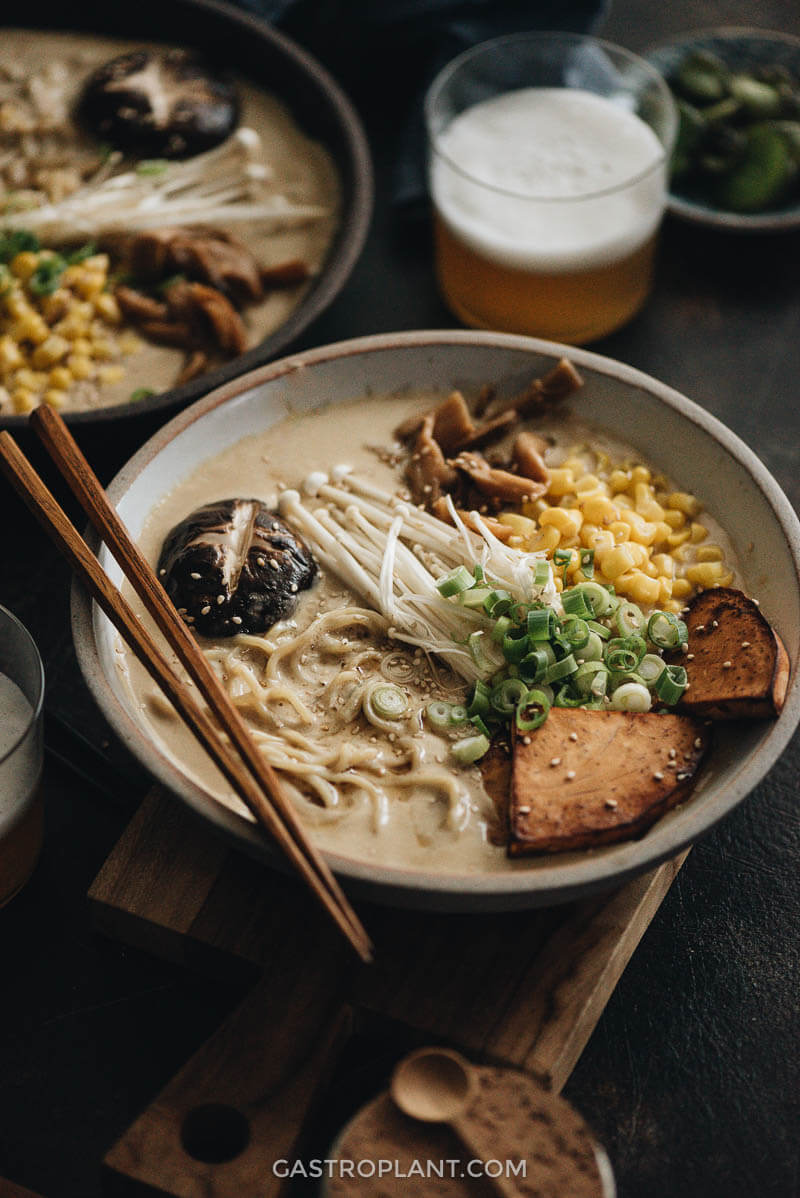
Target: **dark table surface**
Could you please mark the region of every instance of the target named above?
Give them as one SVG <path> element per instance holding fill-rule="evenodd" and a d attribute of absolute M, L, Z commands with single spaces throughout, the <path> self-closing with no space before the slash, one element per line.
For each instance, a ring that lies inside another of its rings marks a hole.
<path fill-rule="evenodd" d="M 797 804 L 800 741 L 797 737 L 770 775 L 737 811 L 696 846 L 618 986 L 565 1092 L 607 1145 L 622 1198 L 790 1198 L 800 1193 L 800 969 L 800 822 Z M 32 523 L 19 513 L 4 534 L 0 571 L 0 601 L 25 620 L 42 650 L 48 677 L 48 711 L 67 720 L 107 754 L 115 781 L 103 789 L 88 785 L 50 756 L 46 768 L 47 837 L 42 859 L 28 888 L 0 914 L 0 1174 L 53 1198 L 93 1198 L 101 1193 L 100 1162 L 107 1149 L 238 1000 L 238 992 L 95 936 L 88 921 L 85 892 L 134 808 L 145 782 L 100 719 L 77 672 L 68 631 L 68 574 Z M 800 235 L 745 237 L 714 233 L 667 220 L 655 292 L 645 310 L 629 327 L 591 347 L 653 374 L 709 409 L 749 443 L 800 508 L 800 287 Z M 364 110 L 378 173 L 377 209 L 366 251 L 344 292 L 296 349 L 372 332 L 453 325 L 435 292 L 427 228 L 399 228 L 387 199 L 393 137 L 385 112 Z M 636 50 L 697 25 L 749 24 L 800 32 L 800 15 L 794 0 L 695 5 L 686 0 L 656 7 L 647 0 L 617 0 L 601 33 Z M 315 1131 L 319 1149 L 353 1108 L 381 1087 L 400 1047 L 400 1034 L 381 1028 L 362 1031 L 343 1059 L 327 1114 Z M 108 461 L 122 461 L 134 448 L 109 432 Z"/>

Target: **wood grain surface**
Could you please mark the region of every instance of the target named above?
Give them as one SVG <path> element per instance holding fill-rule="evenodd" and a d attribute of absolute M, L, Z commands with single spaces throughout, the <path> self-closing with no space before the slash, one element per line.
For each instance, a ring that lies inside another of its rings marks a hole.
<path fill-rule="evenodd" d="M 88 893 L 96 926 L 103 932 L 215 975 L 248 974 L 261 979 L 236 1011 L 139 1118 L 105 1158 L 110 1173 L 182 1198 L 236 1193 L 245 1198 L 264 1198 L 281 1190 L 271 1171 L 274 1160 L 289 1157 L 340 1045 L 350 1009 L 365 1008 L 412 1026 L 434 1041 L 455 1044 L 475 1059 L 521 1068 L 552 1092 L 562 1089 L 630 957 L 683 862 L 684 855 L 606 895 L 551 909 L 488 915 L 431 914 L 359 905 L 377 950 L 374 965 L 360 967 L 299 883 L 239 855 L 175 801 L 156 789 L 147 796 Z M 222 1104 L 222 1124 L 233 1109 L 247 1121 L 247 1145 L 228 1162 L 200 1161 L 187 1150 L 184 1130 L 196 1111 Z"/>

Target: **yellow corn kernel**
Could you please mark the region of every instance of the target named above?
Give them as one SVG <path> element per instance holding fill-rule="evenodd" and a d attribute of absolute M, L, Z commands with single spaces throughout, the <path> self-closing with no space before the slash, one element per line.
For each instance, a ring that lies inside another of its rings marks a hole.
<path fill-rule="evenodd" d="M 611 472 L 608 480 L 609 486 L 612 492 L 623 491 L 627 490 L 631 480 L 631 478 L 627 471 L 616 469 Z"/>
<path fill-rule="evenodd" d="M 579 496 L 597 493 L 606 494 L 608 488 L 595 474 L 588 472 L 575 482 L 575 491 Z"/>
<path fill-rule="evenodd" d="M 665 520 L 655 520 L 656 533 L 653 541 L 653 545 L 660 545 L 664 543 L 671 534 L 672 530 L 670 525 Z"/>
<path fill-rule="evenodd" d="M 676 491 L 671 493 L 668 497 L 667 504 L 672 509 L 681 511 L 686 515 L 690 517 L 696 516 L 700 511 L 702 506 L 694 496 L 688 493 Z"/>
<path fill-rule="evenodd" d="M 634 562 L 629 546 L 625 544 L 600 552 L 596 551 L 596 559 L 605 577 L 611 581 L 633 568 Z"/>
<path fill-rule="evenodd" d="M 672 597 L 674 580 L 671 577 L 659 576 L 657 580 L 659 584 L 659 593 L 657 603 L 662 604 Z"/>
<path fill-rule="evenodd" d="M 688 580 L 698 586 L 709 588 L 718 583 L 726 572 L 722 563 L 718 561 L 710 561 L 687 566 L 685 573 Z"/>
<path fill-rule="evenodd" d="M 654 554 L 651 559 L 652 563 L 656 568 L 659 574 L 671 579 L 674 573 L 674 562 L 672 557 L 668 554 L 664 553 Z"/>
<path fill-rule="evenodd" d="M 29 313 L 33 310 L 22 292 L 17 287 L 11 287 L 13 288 L 2 297 L 2 305 L 8 315 L 14 319 L 18 319 Z"/>
<path fill-rule="evenodd" d="M 85 340 L 89 327 L 89 322 L 71 310 L 67 315 L 53 326 L 54 333 L 74 342 Z M 89 342 L 85 341 L 86 346 L 89 347 Z"/>
<path fill-rule="evenodd" d="M 537 533 L 530 543 L 532 552 L 537 552 L 543 551 L 550 552 L 559 546 L 560 538 L 560 533 L 554 526 L 550 525 L 539 529 Z"/>
<path fill-rule="evenodd" d="M 69 341 L 55 334 L 51 334 L 37 347 L 32 356 L 32 363 L 35 368 L 40 370 L 54 365 L 60 361 L 69 353 L 72 348 Z"/>
<path fill-rule="evenodd" d="M 534 500 L 527 499 L 522 501 L 522 514 L 537 521 L 540 514 L 550 506 L 543 498 L 538 498 Z M 123 340 L 126 334 L 123 334 L 119 340 L 120 346 L 124 352 L 130 352 L 123 347 Z"/>
<path fill-rule="evenodd" d="M 579 509 L 571 509 L 556 507 L 552 507 L 545 510 L 539 517 L 539 524 L 542 528 L 551 525 L 557 529 L 563 538 L 572 538 L 577 536 L 583 523 L 583 515 Z"/>
<path fill-rule="evenodd" d="M 609 525 L 608 529 L 612 534 L 616 543 L 622 543 L 626 542 L 630 539 L 631 527 L 626 521 L 618 520 L 613 522 Z"/>
<path fill-rule="evenodd" d="M 33 391 L 24 387 L 18 387 L 11 393 L 11 398 L 14 408 L 17 413 L 26 413 L 31 411 L 38 405 L 38 398 Z"/>
<path fill-rule="evenodd" d="M 698 544 L 705 539 L 708 534 L 708 529 L 700 523 L 692 522 L 690 529 L 690 539 L 692 544 Z"/>
<path fill-rule="evenodd" d="M 52 325 L 68 315 L 72 299 L 69 291 L 62 287 L 58 287 L 52 294 L 44 296 L 40 301 L 40 310 L 47 322 Z"/>
<path fill-rule="evenodd" d="M 655 580 L 658 576 L 658 571 L 650 559 L 646 559 L 639 567 L 642 573 Z"/>
<path fill-rule="evenodd" d="M 90 340 L 83 335 L 74 340 L 72 347 L 72 353 L 82 356 L 90 357 L 92 352 L 92 344 Z"/>
<path fill-rule="evenodd" d="M 655 500 L 652 488 L 642 481 L 634 485 L 634 496 L 635 510 L 646 519 L 653 521 L 662 521 L 664 517 L 664 508 Z"/>
<path fill-rule="evenodd" d="M 615 547 L 615 542 L 612 534 L 607 530 L 598 530 L 596 529 L 589 538 L 582 535 L 584 547 L 594 550 L 596 554 L 606 552 Z"/>
<path fill-rule="evenodd" d="M 17 343 L 7 334 L 0 337 L 0 371 L 12 370 L 22 366 L 24 359 Z"/>
<path fill-rule="evenodd" d="M 84 380 L 91 377 L 94 368 L 91 359 L 87 356 L 73 352 L 66 358 L 66 366 L 69 370 L 73 378 L 77 380 Z"/>
<path fill-rule="evenodd" d="M 56 366 L 49 372 L 47 381 L 50 387 L 62 390 L 68 389 L 72 382 L 72 376 L 69 370 L 64 366 Z"/>
<path fill-rule="evenodd" d="M 94 308 L 96 313 L 106 322 L 113 325 L 119 324 L 121 320 L 121 313 L 115 296 L 109 292 L 104 291 L 94 299 Z"/>
<path fill-rule="evenodd" d="M 110 260 L 108 254 L 100 253 L 85 258 L 81 264 L 86 270 L 107 273 L 110 265 Z"/>
<path fill-rule="evenodd" d="M 33 274 L 39 265 L 39 255 L 31 251 L 24 251 L 16 254 L 9 264 L 9 268 L 14 275 L 18 278 L 27 281 Z"/>
<path fill-rule="evenodd" d="M 106 276 L 103 272 L 91 270 L 87 270 L 77 282 L 74 288 L 81 297 L 85 300 L 93 300 L 103 292 L 106 282 Z"/>
<path fill-rule="evenodd" d="M 688 529 L 684 529 L 684 530 L 670 534 L 667 538 L 667 543 L 674 549 L 675 549 L 681 546 L 689 539 L 690 533 Z"/>
<path fill-rule="evenodd" d="M 562 464 L 562 468 L 568 469 L 572 471 L 573 475 L 576 479 L 584 475 L 587 471 L 587 467 L 585 461 L 576 454 L 573 456 L 569 456 Z"/>
<path fill-rule="evenodd" d="M 50 329 L 41 316 L 32 309 L 30 313 L 17 319 L 9 330 L 10 336 L 19 343 L 24 342 L 30 342 L 36 345 L 41 344 L 50 335 Z"/>
<path fill-rule="evenodd" d="M 636 512 L 623 509 L 620 513 L 620 519 L 631 526 L 631 539 L 643 545 L 651 545 L 655 539 L 656 533 L 656 525 L 646 521 Z"/>
<path fill-rule="evenodd" d="M 693 588 L 688 579 L 684 578 L 674 578 L 672 586 L 672 594 L 674 598 L 680 599 L 687 598 L 690 594 Z"/>
<path fill-rule="evenodd" d="M 509 513 L 501 513 L 498 517 L 499 522 L 513 529 L 514 534 L 524 540 L 533 537 L 537 531 L 537 524 L 531 519 L 517 513 L 507 512 Z M 107 366 L 104 370 L 113 369 Z"/>
<path fill-rule="evenodd" d="M 675 613 L 680 613 L 682 609 L 682 605 L 680 601 L 673 598 L 665 600 L 662 605 L 663 610 Z"/>
<path fill-rule="evenodd" d="M 614 502 L 620 511 L 624 510 L 629 511 L 633 511 L 633 503 L 631 498 L 624 492 L 619 492 L 614 495 Z"/>
<path fill-rule="evenodd" d="M 635 465 L 631 471 L 631 481 L 635 486 L 642 483 L 646 484 L 650 482 L 652 476 L 650 469 L 642 465 Z"/>
<path fill-rule="evenodd" d="M 115 347 L 111 341 L 101 338 L 96 338 L 91 345 L 91 355 L 96 359 L 106 361 L 112 359 L 116 353 Z"/>
<path fill-rule="evenodd" d="M 555 497 L 559 497 L 575 491 L 575 481 L 573 473 L 569 468 L 553 468 L 549 470 L 549 479 L 548 494 Z"/>
<path fill-rule="evenodd" d="M 66 391 L 51 388 L 46 391 L 43 396 L 43 401 L 51 407 L 58 409 L 64 407 L 67 399 Z"/>
<path fill-rule="evenodd" d="M 617 579 L 617 589 L 628 594 L 633 601 L 639 604 L 653 604 L 658 600 L 661 588 L 658 579 L 647 577 L 643 572 L 635 571 L 628 575 L 623 575 Z"/>
<path fill-rule="evenodd" d="M 683 512 L 673 509 L 665 510 L 663 520 L 675 531 L 681 529 L 686 522 L 686 518 Z"/>
<path fill-rule="evenodd" d="M 705 562 L 722 561 L 724 556 L 721 547 L 716 544 L 708 544 L 699 546 L 696 552 L 696 561 L 700 563 Z"/>
<path fill-rule="evenodd" d="M 581 508 L 585 519 L 594 524 L 606 526 L 619 519 L 619 510 L 609 497 L 598 494 L 590 494 L 581 503 Z"/>
<path fill-rule="evenodd" d="M 38 389 L 41 385 L 42 376 L 26 366 L 17 370 L 14 375 L 14 382 L 15 386 L 34 390 Z"/>

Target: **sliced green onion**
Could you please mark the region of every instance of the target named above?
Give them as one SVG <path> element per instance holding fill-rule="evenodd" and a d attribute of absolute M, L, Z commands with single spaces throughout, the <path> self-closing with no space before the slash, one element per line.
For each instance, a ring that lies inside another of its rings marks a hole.
<path fill-rule="evenodd" d="M 465 566 L 459 565 L 436 583 L 437 589 L 442 596 L 449 597 L 459 594 L 471 588 L 474 584 L 474 580 Z"/>
<path fill-rule="evenodd" d="M 517 664 L 527 655 L 530 649 L 530 640 L 528 635 L 523 632 L 521 635 L 508 635 L 504 636 L 502 644 L 502 652 L 507 661 Z"/>
<path fill-rule="evenodd" d="M 479 760 L 489 750 L 490 742 L 487 736 L 483 734 L 473 736 L 467 737 L 454 743 L 452 747 L 452 754 L 460 764 L 471 764 Z"/>
<path fill-rule="evenodd" d="M 590 632 L 586 621 L 576 616 L 571 616 L 564 620 L 562 635 L 564 639 L 572 650 L 582 650 L 589 642 Z"/>
<path fill-rule="evenodd" d="M 640 683 L 628 682 L 616 688 L 611 697 L 611 707 L 615 710 L 633 712 L 645 712 L 649 710 L 651 705 L 651 696 L 646 686 Z"/>
<path fill-rule="evenodd" d="M 591 549 L 579 549 L 579 560 L 580 568 L 586 579 L 592 579 L 594 574 L 594 565 L 595 551 Z"/>
<path fill-rule="evenodd" d="M 582 585 L 562 592 L 561 599 L 565 613 L 586 620 L 592 618 L 595 613 L 593 608 L 587 600 Z"/>
<path fill-rule="evenodd" d="M 543 642 L 544 647 L 533 650 L 522 659 L 519 664 L 519 675 L 528 685 L 533 685 L 543 680 L 545 674 L 548 667 L 555 659 L 555 655 L 549 643 Z M 549 655 L 545 650 L 550 650 Z"/>
<path fill-rule="evenodd" d="M 612 671 L 610 674 L 608 688 L 610 692 L 615 691 L 618 687 L 627 683 L 635 683 L 641 685 L 646 685 L 643 679 L 639 673 L 632 671 Z"/>
<path fill-rule="evenodd" d="M 530 640 L 536 642 L 552 640 L 558 630 L 558 623 L 555 612 L 551 607 L 528 609 L 527 616 L 527 633 Z"/>
<path fill-rule="evenodd" d="M 487 614 L 495 618 L 503 616 L 508 612 L 512 605 L 512 598 L 508 591 L 501 589 L 489 591 L 484 600 L 483 605 Z"/>
<path fill-rule="evenodd" d="M 467 637 L 467 643 L 474 662 L 481 673 L 486 674 L 498 664 L 494 657 L 487 653 L 487 642 L 489 638 L 483 630 L 476 630 Z"/>
<path fill-rule="evenodd" d="M 658 648 L 664 650 L 675 649 L 688 641 L 688 630 L 686 624 L 680 620 L 673 613 L 658 610 L 652 613 L 647 623 L 647 637 Z"/>
<path fill-rule="evenodd" d="M 589 629 L 604 641 L 609 639 L 611 635 L 610 630 L 605 626 L 594 620 L 587 621 Z"/>
<path fill-rule="evenodd" d="M 604 645 L 599 635 L 592 631 L 589 634 L 587 644 L 581 648 L 579 656 L 584 662 L 601 661 L 604 655 Z"/>
<path fill-rule="evenodd" d="M 636 669 L 646 652 L 646 643 L 640 636 L 632 635 L 621 638 L 613 638 L 608 641 L 605 647 L 605 658 L 611 670 L 631 671 Z"/>
<path fill-rule="evenodd" d="M 585 705 L 586 701 L 586 696 L 574 691 L 569 684 L 564 684 L 556 694 L 552 706 L 566 708 L 577 708 Z"/>
<path fill-rule="evenodd" d="M 544 676 L 544 680 L 547 685 L 563 679 L 576 672 L 577 668 L 577 662 L 572 654 L 569 654 L 561 660 L 556 662 L 549 666 Z"/>
<path fill-rule="evenodd" d="M 538 587 L 544 587 L 550 580 L 551 574 L 550 565 L 546 560 L 538 560 L 534 570 L 534 585 Z"/>
<path fill-rule="evenodd" d="M 476 564 L 474 567 L 473 574 L 474 580 L 476 585 L 481 584 L 485 581 L 485 574 L 484 567 L 480 564 Z"/>
<path fill-rule="evenodd" d="M 667 665 L 657 681 L 654 689 L 660 700 L 670 706 L 678 702 L 687 687 L 688 681 L 686 671 L 682 666 Z"/>
<path fill-rule="evenodd" d="M 468 719 L 477 716 L 485 717 L 491 713 L 490 690 L 482 680 L 478 680 L 474 685 L 466 706 Z"/>
<path fill-rule="evenodd" d="M 613 604 L 613 596 L 608 587 L 602 585 L 595 581 L 587 581 L 574 588 L 582 593 L 585 602 L 591 610 L 590 614 L 596 618 L 604 616 L 612 610 Z"/>
<path fill-rule="evenodd" d="M 552 698 L 541 689 L 535 689 L 527 692 L 516 708 L 516 726 L 519 731 L 526 732 L 534 730 L 540 726 L 546 719 L 553 702 Z"/>
<path fill-rule="evenodd" d="M 577 690 L 584 696 L 592 695 L 599 697 L 606 693 L 609 674 L 607 666 L 603 663 L 598 661 L 586 662 L 578 667 L 571 681 Z"/>
<path fill-rule="evenodd" d="M 492 690 L 490 698 L 492 707 L 501 715 L 508 717 L 513 715 L 520 701 L 528 691 L 529 687 L 523 679 L 519 678 L 507 678 Z"/>
<path fill-rule="evenodd" d="M 442 730 L 451 726 L 452 708 L 450 704 L 444 701 L 437 700 L 428 704 L 426 708 L 426 716 L 431 726 L 437 730 Z"/>
<path fill-rule="evenodd" d="M 633 635 L 641 635 L 646 626 L 646 619 L 640 608 L 636 604 L 629 602 L 621 602 L 616 610 L 615 617 L 617 628 L 621 637 L 629 637 Z"/>
<path fill-rule="evenodd" d="M 504 638 L 513 625 L 512 620 L 507 616 L 503 615 L 498 618 L 491 632 L 491 638 L 494 643 L 502 644 Z"/>
<path fill-rule="evenodd" d="M 476 609 L 483 608 L 485 601 L 492 593 L 489 588 L 473 586 L 459 593 L 460 602 L 465 607 L 469 609 Z"/>
<path fill-rule="evenodd" d="M 491 733 L 486 723 L 481 717 L 476 715 L 471 718 L 470 722 L 479 733 L 483 735 L 489 740 L 491 737 Z"/>
<path fill-rule="evenodd" d="M 407 712 L 409 704 L 406 694 L 398 686 L 389 683 L 379 685 L 372 690 L 369 697 L 373 710 L 378 717 L 385 719 L 399 719 Z"/>
<path fill-rule="evenodd" d="M 637 668 L 638 672 L 647 686 L 652 688 L 655 684 L 665 668 L 665 663 L 661 657 L 655 654 L 648 653 L 640 661 Z"/>
<path fill-rule="evenodd" d="M 450 715 L 449 722 L 452 727 L 466 722 L 468 718 L 467 709 L 465 705 L 461 704 L 453 704 L 450 709 Z"/>
<path fill-rule="evenodd" d="M 556 549 L 553 554 L 553 564 L 558 567 L 563 567 L 563 581 L 566 586 L 566 580 L 567 570 L 572 560 L 572 554 L 571 550 L 564 550 Z"/>

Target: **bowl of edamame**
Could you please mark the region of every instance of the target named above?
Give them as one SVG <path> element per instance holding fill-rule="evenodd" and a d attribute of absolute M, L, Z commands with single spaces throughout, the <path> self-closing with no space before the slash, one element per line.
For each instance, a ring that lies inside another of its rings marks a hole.
<path fill-rule="evenodd" d="M 680 115 L 680 129 L 673 154 L 669 206 L 671 212 L 688 220 L 726 230 L 760 232 L 800 229 L 800 37 L 756 28 L 720 28 L 682 35 L 651 50 L 645 57 L 663 74 L 673 92 Z"/>

